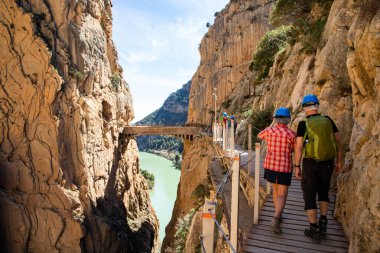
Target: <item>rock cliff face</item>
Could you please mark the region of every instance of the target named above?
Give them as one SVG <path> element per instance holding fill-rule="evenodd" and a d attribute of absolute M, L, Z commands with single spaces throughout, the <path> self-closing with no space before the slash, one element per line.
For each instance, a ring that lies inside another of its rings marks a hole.
<path fill-rule="evenodd" d="M 231 97 L 231 93 L 236 87 L 245 75 L 252 59 L 252 52 L 265 32 L 269 29 L 269 9 L 274 0 L 236 0 L 229 3 L 219 14 L 216 18 L 213 24 L 202 40 L 199 49 L 201 57 L 201 61 L 197 70 L 192 79 L 192 86 L 190 92 L 189 104 L 188 123 L 196 123 L 209 124 L 213 116 L 209 112 L 214 110 L 214 102 L 212 94 L 216 87 L 217 100 L 217 107 L 221 109 L 222 103 L 225 105 Z"/>
<path fill-rule="evenodd" d="M 184 141 L 184 149 L 180 180 L 177 192 L 177 196 L 171 220 L 165 229 L 166 235 L 163 241 L 161 252 L 165 252 L 169 253 L 176 252 L 183 252 L 185 246 L 186 238 L 180 238 L 184 235 L 177 233 L 180 221 L 182 219 L 191 212 L 192 209 L 199 209 L 203 204 L 204 196 L 199 196 L 202 191 L 204 195 L 207 190 L 200 187 L 201 186 L 206 186 L 209 184 L 208 179 L 208 169 L 210 165 L 211 158 L 214 153 L 212 146 L 211 140 L 206 138 L 201 138 L 192 143 L 188 141 Z M 194 250 L 197 244 L 194 245 L 190 244 L 189 249 Z M 199 214 L 198 213 L 193 216 L 198 218 Z M 199 244 L 199 239 L 194 242 Z"/>
<path fill-rule="evenodd" d="M 350 242 L 350 252 L 379 252 L 380 248 L 380 191 L 379 186 L 380 108 L 379 98 L 380 80 L 380 2 L 375 0 L 361 1 L 335 0 L 329 8 L 319 45 L 314 52 L 306 52 L 302 43 L 298 41 L 277 54 L 267 79 L 257 83 L 256 76 L 248 68 L 254 46 L 269 26 L 266 18 L 257 24 L 251 24 L 252 12 L 247 9 L 248 1 L 232 1 L 221 13 L 202 41 L 200 48 L 202 60 L 197 72 L 194 76 L 191 90 L 188 121 L 194 123 L 207 123 L 210 119 L 209 111 L 213 111 L 213 88 L 217 87 L 218 109 L 237 114 L 243 129 L 247 121 L 242 110 L 248 107 L 255 112 L 273 107 L 286 106 L 291 108 L 293 117 L 292 128 L 295 129 L 297 124 L 304 116 L 301 106 L 302 97 L 309 93 L 315 93 L 320 99 L 320 110 L 334 119 L 341 133 L 345 150 L 345 167 L 337 179 L 338 192 L 335 215 L 342 224 Z M 315 4 L 307 18 L 311 20 L 321 19 L 323 14 L 319 5 Z M 270 7 L 261 1 L 259 6 L 253 13 L 259 12 L 264 18 Z M 238 23 L 231 22 L 229 10 L 246 10 L 238 13 Z M 219 46 L 228 41 L 233 41 L 239 39 L 239 45 L 234 48 Z M 253 32 L 248 36 L 243 36 L 250 28 Z M 249 93 L 254 87 L 255 93 Z M 224 100 L 228 102 L 221 105 Z"/>
<path fill-rule="evenodd" d="M 122 70 L 117 63 L 117 56 L 112 40 L 111 1 L 57 1 L 1 0 L 0 6 L 0 119 L 0 244 L 4 252 L 151 252 L 157 240 L 157 220 L 150 204 L 147 183 L 139 173 L 138 151 L 135 140 L 126 139 L 119 133 L 133 118 L 132 101 L 128 86 L 122 78 Z"/>

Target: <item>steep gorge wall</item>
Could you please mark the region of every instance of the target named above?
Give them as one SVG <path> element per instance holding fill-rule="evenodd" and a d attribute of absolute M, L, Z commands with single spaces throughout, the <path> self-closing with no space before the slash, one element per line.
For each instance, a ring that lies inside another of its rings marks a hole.
<path fill-rule="evenodd" d="M 305 52 L 304 47 L 300 41 L 288 47 L 277 56 L 267 79 L 259 83 L 255 82 L 255 74 L 248 69 L 250 59 L 243 60 L 241 51 L 230 51 L 229 59 L 239 59 L 233 66 L 242 66 L 234 80 L 225 76 L 219 79 L 220 74 L 227 71 L 224 64 L 214 65 L 210 59 L 220 59 L 227 54 L 224 50 L 215 51 L 215 41 L 208 38 L 220 25 L 223 16 L 218 16 L 200 47 L 201 57 L 201 64 L 193 78 L 193 85 L 191 90 L 188 121 L 194 123 L 207 123 L 210 119 L 208 112 L 213 110 L 213 88 L 218 87 L 218 109 L 236 113 L 243 129 L 248 121 L 240 110 L 247 105 L 255 112 L 283 105 L 292 109 L 293 120 L 291 126 L 294 130 L 298 122 L 305 116 L 301 107 L 302 98 L 305 94 L 314 93 L 320 98 L 320 109 L 322 113 L 331 116 L 337 124 L 342 136 L 345 152 L 345 167 L 337 179 L 338 191 L 335 214 L 342 224 L 350 242 L 350 252 L 379 252 L 380 248 L 380 187 L 379 183 L 380 121 L 379 89 L 380 85 L 380 2 L 375 0 L 362 1 L 334 0 L 330 10 L 319 46 L 315 52 Z M 308 17 L 318 20 L 322 14 L 319 7 L 315 6 Z M 251 43 L 255 36 L 243 37 L 241 44 Z M 244 1 L 231 1 L 230 6 L 246 6 Z M 229 32 L 221 36 L 225 42 L 234 37 Z M 226 109 L 222 108 L 220 102 L 231 100 L 230 106 Z M 253 82 L 255 86 L 256 96 L 248 96 Z M 257 41 L 269 26 L 267 23 L 261 26 L 267 28 L 259 31 L 260 35 Z M 246 9 L 240 16 L 248 18 L 250 12 Z M 250 26 L 256 26 L 249 23 L 250 19 L 245 19 L 244 23 Z M 229 30 L 237 29 L 241 26 L 237 24 Z M 227 14 L 225 9 L 221 14 Z"/>
<path fill-rule="evenodd" d="M 252 56 L 252 52 L 265 32 L 269 30 L 269 11 L 273 0 L 239 0 L 231 1 L 217 16 L 213 24 L 202 40 L 199 49 L 201 57 L 201 61 L 197 70 L 192 79 L 192 84 L 190 92 L 189 100 L 188 123 L 196 123 L 209 124 L 213 116 L 209 112 L 214 110 L 214 102 L 212 93 L 216 87 L 217 100 L 217 108 L 220 108 L 222 103 L 230 99 L 231 94 L 238 84 L 244 77 L 250 64 Z"/>
<path fill-rule="evenodd" d="M 61 1 L 1 0 L 0 5 L 0 116 L 0 243 L 4 252 L 151 252 L 156 245 L 158 228 L 157 219 L 150 205 L 147 183 L 139 173 L 139 166 L 137 146 L 134 140 L 125 139 L 120 133 L 133 117 L 132 101 L 128 86 L 122 78 L 122 70 L 117 62 L 117 56 L 112 40 L 111 1 Z"/>

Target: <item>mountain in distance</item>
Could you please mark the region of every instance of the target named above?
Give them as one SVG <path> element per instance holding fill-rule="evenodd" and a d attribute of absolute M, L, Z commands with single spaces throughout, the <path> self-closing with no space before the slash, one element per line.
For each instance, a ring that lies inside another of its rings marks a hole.
<path fill-rule="evenodd" d="M 182 88 L 170 94 L 161 107 L 134 124 L 137 125 L 168 125 L 172 126 L 185 124 L 187 120 L 188 108 L 189 94 L 191 85 L 191 81 L 189 81 L 181 87 Z M 148 152 L 160 155 L 173 161 L 176 168 L 180 169 L 181 156 L 180 155 L 183 150 L 183 146 L 182 141 L 174 137 L 158 135 L 150 135 L 146 136 L 138 136 L 136 139 L 140 151 Z"/>

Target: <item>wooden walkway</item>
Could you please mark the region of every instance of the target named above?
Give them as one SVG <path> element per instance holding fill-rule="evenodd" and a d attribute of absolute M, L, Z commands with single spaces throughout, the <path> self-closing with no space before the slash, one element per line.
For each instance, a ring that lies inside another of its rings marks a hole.
<path fill-rule="evenodd" d="M 308 228 L 308 223 L 306 214 L 304 210 L 304 205 L 300 181 L 293 178 L 292 183 L 290 187 L 286 205 L 283 214 L 282 235 L 277 235 L 271 231 L 271 221 L 274 211 L 272 196 L 268 196 L 264 205 L 260 210 L 259 221 L 258 225 L 253 225 L 251 229 L 247 234 L 247 238 L 241 252 L 258 253 L 290 252 L 299 253 L 313 253 L 340 252 L 338 253 L 348 252 L 348 242 L 340 225 L 332 216 L 334 208 L 334 204 L 330 204 L 328 215 L 328 225 L 326 238 L 322 239 L 320 243 L 316 243 L 304 236 L 304 229 Z M 335 204 L 335 193 L 330 193 L 330 201 Z M 264 179 L 259 179 L 263 183 Z"/>

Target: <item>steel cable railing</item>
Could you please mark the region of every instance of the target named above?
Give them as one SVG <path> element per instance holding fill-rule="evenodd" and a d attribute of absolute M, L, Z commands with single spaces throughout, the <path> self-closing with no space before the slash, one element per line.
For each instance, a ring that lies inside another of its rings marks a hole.
<path fill-rule="evenodd" d="M 232 162 L 228 168 L 227 166 L 227 171 L 222 180 L 220 184 L 218 185 L 217 190 L 214 197 L 213 196 L 212 202 L 217 203 L 221 196 L 224 191 L 228 179 L 232 174 L 232 168 L 233 164 Z M 215 214 L 212 213 L 212 209 L 208 209 L 209 213 L 214 221 L 214 222 L 223 236 L 230 248 L 233 253 L 234 253 L 238 252 L 236 250 L 229 239 L 216 218 Z M 204 253 L 206 253 L 205 247 L 203 241 L 204 238 L 201 236 L 200 238 L 201 242 L 201 246 Z M 250 159 L 242 166 L 239 163 L 239 169 L 245 166 L 249 163 L 254 159 L 254 156 Z M 239 162 L 241 154 L 247 153 L 249 151 L 245 151 L 239 154 Z M 261 130 L 255 127 L 254 128 L 256 129 L 260 131 L 262 131 Z M 236 154 L 235 159 L 238 157 Z M 218 158 L 222 159 L 222 156 Z M 215 144 L 218 145 L 218 142 Z"/>
<path fill-rule="evenodd" d="M 210 208 L 209 212 L 211 215 L 220 232 L 221 232 L 224 238 L 228 244 L 232 251 L 232 252 L 236 253 L 236 250 L 235 250 L 227 236 L 221 227 L 219 223 L 215 217 L 214 218 L 214 213 L 213 215 Z"/>

